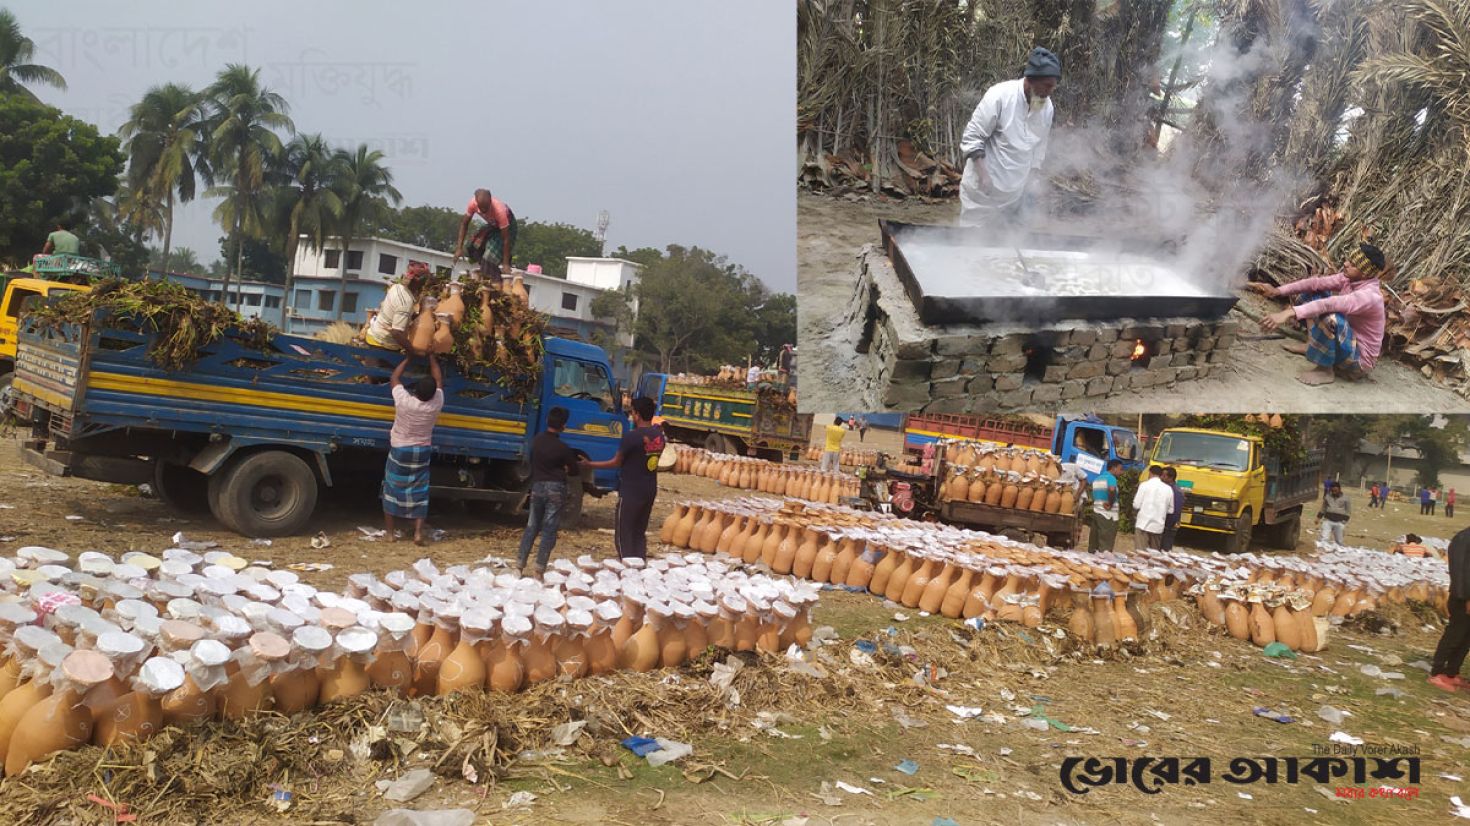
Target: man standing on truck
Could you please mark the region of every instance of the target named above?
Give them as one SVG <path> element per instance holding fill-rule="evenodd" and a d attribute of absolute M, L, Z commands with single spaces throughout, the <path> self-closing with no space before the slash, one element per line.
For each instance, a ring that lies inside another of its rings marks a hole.
<path fill-rule="evenodd" d="M 1153 549 L 1157 550 L 1161 548 L 1163 533 L 1167 519 L 1174 509 L 1174 492 L 1162 479 L 1164 468 L 1154 464 L 1147 471 L 1148 478 L 1140 484 L 1133 497 L 1133 507 L 1135 511 L 1135 550 Z"/>
<path fill-rule="evenodd" d="M 1123 462 L 1115 457 L 1107 463 L 1106 470 L 1094 477 L 1091 485 L 1092 512 L 1091 510 L 1088 550 L 1091 552 L 1113 552 L 1117 532 L 1119 515 L 1118 484 L 1117 474 L 1123 471 Z"/>
<path fill-rule="evenodd" d="M 458 232 L 454 255 L 455 262 L 462 256 L 478 262 L 481 277 L 500 279 L 503 271 L 508 271 L 512 268 L 513 245 L 517 236 L 518 222 L 512 210 L 501 200 L 492 196 L 490 189 L 478 188 L 465 210 Z M 484 225 L 471 237 L 468 249 L 464 245 L 472 221 L 477 215 L 484 221 Z"/>
<path fill-rule="evenodd" d="M 69 231 L 65 221 L 57 221 L 55 230 L 48 235 L 41 251 L 43 255 L 60 254 L 80 255 L 80 240 L 75 234 Z"/>
<path fill-rule="evenodd" d="M 1173 508 L 1166 519 L 1160 549 L 1166 551 L 1173 550 L 1174 543 L 1184 504 L 1184 493 L 1177 483 L 1177 469 L 1173 467 L 1166 467 L 1163 472 L 1162 478 L 1173 494 Z"/>
<path fill-rule="evenodd" d="M 847 427 L 840 416 L 836 416 L 833 423 L 825 428 L 824 451 L 819 462 L 819 470 L 823 472 L 840 473 L 840 454 Z"/>
<path fill-rule="evenodd" d="M 657 492 L 657 465 L 666 442 L 662 429 L 652 422 L 656 412 L 656 405 L 652 399 L 639 395 L 631 404 L 634 428 L 623 436 L 616 454 L 610 460 L 584 463 L 589 469 L 620 467 L 619 491 L 615 514 L 615 548 L 620 559 L 646 558 L 648 524 Z"/>
<path fill-rule="evenodd" d="M 428 264 L 411 260 L 401 280 L 389 288 L 377 312 L 368 323 L 363 337 L 369 345 L 387 349 L 408 352 L 410 344 L 408 330 L 414 316 L 414 307 L 427 282 L 430 271 Z"/>
<path fill-rule="evenodd" d="M 1343 492 L 1339 482 L 1333 481 L 1328 492 L 1325 496 L 1316 518 L 1321 525 L 1321 542 L 1331 542 L 1339 546 L 1344 544 L 1344 535 L 1345 527 L 1350 518 L 1351 505 L 1350 500 Z"/>
<path fill-rule="evenodd" d="M 386 533 L 388 541 L 396 541 L 395 517 L 414 520 L 414 544 L 424 546 L 423 528 L 428 511 L 432 433 L 438 416 L 444 405 L 443 376 L 436 358 L 433 354 L 428 356 L 429 375 L 415 379 L 411 390 L 402 383 L 402 376 L 412 356 L 405 357 L 395 369 L 390 378 L 391 392 L 395 407 L 395 418 L 390 434 L 390 446 L 382 489 Z"/>
<path fill-rule="evenodd" d="M 544 575 L 551 553 L 556 544 L 561 512 L 568 496 L 568 474 L 578 474 L 580 461 L 575 452 L 560 438 L 570 417 L 567 408 L 557 406 L 548 411 L 546 431 L 536 436 L 532 441 L 530 450 L 531 488 L 528 523 L 523 533 L 518 554 L 518 568 L 523 577 L 532 547 L 539 533 L 542 542 L 536 558 L 535 575 L 539 579 Z"/>
<path fill-rule="evenodd" d="M 1470 691 L 1470 682 L 1459 674 L 1470 651 L 1470 527 L 1457 533 L 1450 542 L 1447 557 L 1450 585 L 1447 603 L 1448 621 L 1431 663 L 1430 684 L 1445 691 Z"/>

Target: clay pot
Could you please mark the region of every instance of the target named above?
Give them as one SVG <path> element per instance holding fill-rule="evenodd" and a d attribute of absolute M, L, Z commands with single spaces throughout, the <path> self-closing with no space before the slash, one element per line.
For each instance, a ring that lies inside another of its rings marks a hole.
<path fill-rule="evenodd" d="M 60 751 L 75 748 L 90 742 L 94 725 L 93 712 L 82 703 L 87 691 L 113 677 L 112 664 L 103 654 L 89 650 L 74 650 L 61 662 L 62 684 L 48 696 L 31 706 L 18 721 L 9 739 L 5 760 L 5 774 L 13 778 L 30 765 Z"/>

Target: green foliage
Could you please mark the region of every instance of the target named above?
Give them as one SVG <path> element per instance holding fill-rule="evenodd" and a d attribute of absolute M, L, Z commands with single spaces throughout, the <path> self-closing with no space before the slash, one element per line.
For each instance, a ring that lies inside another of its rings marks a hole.
<path fill-rule="evenodd" d="M 262 281 L 275 284 L 283 284 L 286 277 L 286 261 L 284 255 L 275 245 L 264 239 L 246 237 L 242 239 L 241 264 L 237 275 L 240 279 Z M 219 241 L 221 258 L 226 261 L 233 262 L 235 249 L 227 236 L 220 236 Z"/>
<path fill-rule="evenodd" d="M 388 209 L 371 233 L 376 236 L 404 243 L 452 253 L 462 212 L 452 209 L 428 205 Z"/>
<path fill-rule="evenodd" d="M 167 266 L 170 271 L 197 274 L 203 274 L 207 269 L 199 260 L 196 252 L 188 247 L 176 247 L 171 250 L 168 259 Z M 151 269 L 164 269 L 165 265 L 162 249 L 150 247 L 148 251 L 149 256 L 148 265 Z"/>
<path fill-rule="evenodd" d="M 544 223 L 526 220 L 521 223 L 513 249 L 513 264 L 523 269 L 530 264 L 540 264 L 544 274 L 564 279 L 567 274 L 567 257 L 599 257 L 603 249 L 590 230 L 563 223 Z"/>
<path fill-rule="evenodd" d="M 796 297 L 791 293 L 770 294 L 753 312 L 753 331 L 756 341 L 756 349 L 753 356 L 758 363 L 764 366 L 774 364 L 783 344 L 796 343 L 797 309 Z"/>
<path fill-rule="evenodd" d="M 117 191 L 124 160 L 117 138 L 100 135 L 94 126 L 62 114 L 59 110 L 18 95 L 0 94 L 0 262 L 23 266 L 43 246 L 45 238 L 59 220 L 68 221 L 75 230 L 84 227 L 88 208 L 93 199 L 111 196 Z"/>
<path fill-rule="evenodd" d="M 618 335 L 631 330 L 634 322 L 630 292 L 622 290 L 611 290 L 600 293 L 594 297 L 589 309 L 593 317 L 612 325 L 612 330 L 598 329 L 593 334 L 591 342 L 608 350 L 619 346 L 617 340 Z"/>
<path fill-rule="evenodd" d="M 1403 414 L 1373 417 L 1367 437 L 1381 443 L 1414 448 L 1420 455 L 1419 483 L 1428 486 L 1439 485 L 1439 472 L 1444 468 L 1457 462 L 1459 453 L 1470 444 L 1470 431 L 1465 420 L 1459 417 L 1444 418 L 1426 415 Z"/>
<path fill-rule="evenodd" d="M 50 67 L 29 63 L 35 52 L 35 43 L 23 34 L 12 12 L 7 9 L 0 9 L 0 94 L 14 94 L 35 101 L 34 94 L 27 88 L 27 84 L 46 85 L 63 90 L 67 89 L 65 80 L 60 73 Z"/>
<path fill-rule="evenodd" d="M 1222 414 L 1187 415 L 1182 426 L 1223 431 L 1240 435 L 1260 437 L 1268 454 L 1279 458 L 1284 467 L 1291 467 L 1305 459 L 1308 447 L 1304 436 L 1302 416 L 1288 415 L 1282 417 L 1282 426 L 1278 428 L 1238 415 Z"/>
<path fill-rule="evenodd" d="M 1119 533 L 1123 535 L 1131 535 L 1135 529 L 1134 517 L 1135 513 L 1132 507 L 1133 498 L 1140 482 L 1141 471 L 1133 470 L 1126 470 L 1118 475 Z"/>

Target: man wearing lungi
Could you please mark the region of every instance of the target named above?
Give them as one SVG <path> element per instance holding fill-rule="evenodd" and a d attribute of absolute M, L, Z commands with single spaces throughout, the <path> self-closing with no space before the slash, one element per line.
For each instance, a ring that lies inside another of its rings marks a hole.
<path fill-rule="evenodd" d="M 395 517 L 414 520 L 414 544 L 424 546 L 423 528 L 428 511 L 432 433 L 438 416 L 444 405 L 442 372 L 435 356 L 428 355 L 429 375 L 420 377 L 407 387 L 401 380 L 411 357 L 406 357 L 395 369 L 390 378 L 391 392 L 395 407 L 395 418 L 390 434 L 390 446 L 381 493 L 388 541 L 395 541 Z"/>
<path fill-rule="evenodd" d="M 1384 303 L 1379 280 L 1386 268 L 1386 257 L 1382 251 L 1370 244 L 1362 244 L 1345 259 L 1342 271 L 1336 274 L 1304 278 L 1278 287 L 1258 282 L 1250 286 L 1267 297 L 1294 296 L 1295 306 L 1261 318 L 1261 328 L 1269 332 L 1294 319 L 1307 322 L 1308 344 L 1293 343 L 1285 346 L 1289 351 L 1304 355 L 1315 367 L 1299 374 L 1298 380 L 1307 385 L 1331 384 L 1338 373 L 1352 379 L 1363 379 L 1373 367 L 1380 353 L 1386 324 Z"/>
<path fill-rule="evenodd" d="M 510 208 L 487 189 L 476 189 L 473 197 L 467 206 L 458 231 L 454 257 L 456 263 L 462 254 L 470 260 L 478 262 L 480 274 L 488 278 L 500 278 L 503 270 L 507 272 L 512 268 L 513 246 L 517 235 L 518 221 Z M 485 222 L 469 240 L 469 249 L 465 248 L 469 226 L 476 215 Z"/>
<path fill-rule="evenodd" d="M 632 400 L 633 429 L 623 436 L 615 456 L 603 462 L 588 462 L 587 466 L 594 469 L 616 467 L 620 468 L 619 492 L 616 508 L 615 548 L 620 558 L 646 558 L 647 530 L 657 492 L 657 464 L 666 443 L 662 428 L 652 422 L 656 412 L 656 406 L 652 399 L 641 396 Z"/>

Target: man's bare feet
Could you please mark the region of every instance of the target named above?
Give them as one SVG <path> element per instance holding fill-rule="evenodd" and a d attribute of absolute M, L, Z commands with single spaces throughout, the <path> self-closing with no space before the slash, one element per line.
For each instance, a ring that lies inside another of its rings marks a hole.
<path fill-rule="evenodd" d="M 425 546 L 428 544 L 422 536 L 415 536 L 413 540 L 414 544 L 421 547 Z"/>
<path fill-rule="evenodd" d="M 1334 373 L 1331 368 L 1315 368 L 1315 369 L 1304 371 L 1298 375 L 1297 380 L 1302 383 L 1311 386 L 1318 386 L 1333 383 L 1335 379 Z"/>
<path fill-rule="evenodd" d="M 1303 342 L 1290 341 L 1282 344 L 1282 348 L 1287 351 L 1299 355 L 1305 355 L 1308 350 L 1308 345 Z"/>

